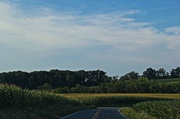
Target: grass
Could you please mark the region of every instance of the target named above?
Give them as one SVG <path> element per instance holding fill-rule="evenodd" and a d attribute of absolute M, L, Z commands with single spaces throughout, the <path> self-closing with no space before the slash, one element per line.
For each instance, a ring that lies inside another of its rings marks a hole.
<path fill-rule="evenodd" d="M 123 115 L 129 118 L 130 119 L 157 119 L 157 118 L 150 115 L 144 112 L 138 112 L 133 109 L 134 108 L 128 107 L 124 107 L 119 109 Z"/>

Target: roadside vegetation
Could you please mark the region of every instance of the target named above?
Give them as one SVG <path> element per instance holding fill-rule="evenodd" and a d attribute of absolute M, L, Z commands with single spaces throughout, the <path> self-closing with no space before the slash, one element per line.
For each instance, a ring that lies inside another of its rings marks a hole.
<path fill-rule="evenodd" d="M 80 106 L 63 105 L 58 104 L 54 104 L 52 105 L 36 106 L 37 107 L 26 106 L 16 107 L 0 108 L 0 118 L 3 119 L 58 119 L 63 116 L 70 114 L 74 112 L 86 109 L 88 109 Z"/>
<path fill-rule="evenodd" d="M 169 101 L 150 101 L 138 103 L 133 105 L 133 109 L 137 111 L 138 112 L 144 112 L 156 117 L 159 119 L 180 119 L 180 100 L 173 100 Z"/>
<path fill-rule="evenodd" d="M 171 100 L 167 101 L 167 100 L 165 101 L 148 101 L 134 104 L 132 107 L 124 107 L 119 109 L 124 115 L 130 119 L 179 119 L 180 117 L 180 100 Z"/>
<path fill-rule="evenodd" d="M 36 106 L 51 105 L 55 104 L 68 105 L 66 104 L 73 105 L 78 105 L 79 103 L 73 100 L 71 100 L 67 98 L 60 96 L 55 95 L 51 93 L 48 93 L 36 91 L 32 91 L 24 89 L 22 89 L 16 86 L 10 85 L 0 85 L 0 106 L 1 108 L 10 107 L 28 106 L 34 107 Z"/>
<path fill-rule="evenodd" d="M 54 94 L 50 93 L 35 91 L 31 91 L 26 89 L 22 89 L 16 86 L 4 84 L 5 85 L 1 84 L 0 87 L 0 117 L 3 119 L 24 119 L 22 118 L 31 119 L 57 119 L 61 116 L 63 116 L 82 109 L 89 108 L 88 106 L 86 107 L 81 106 L 80 103 L 75 100 L 72 100 L 67 98 L 63 96 L 58 96 Z"/>
<path fill-rule="evenodd" d="M 138 112 L 131 107 L 122 107 L 124 108 L 120 108 L 119 110 L 123 115 L 129 119 L 159 119 L 157 118 L 152 116 L 147 113 L 143 112 L 145 111 L 139 112 Z"/>

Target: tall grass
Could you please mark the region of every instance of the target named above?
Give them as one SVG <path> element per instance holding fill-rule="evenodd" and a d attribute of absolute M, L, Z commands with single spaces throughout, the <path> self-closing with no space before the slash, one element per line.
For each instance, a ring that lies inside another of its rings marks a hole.
<path fill-rule="evenodd" d="M 18 87 L 11 85 L 5 85 L 1 84 L 0 87 L 0 107 L 9 107 L 26 106 L 38 106 L 45 105 L 58 104 L 56 103 L 64 105 L 69 104 L 76 105 L 80 104 L 77 101 L 73 100 L 71 100 L 62 96 L 58 96 L 51 93 L 40 92 L 36 91 L 32 91 L 24 89 L 22 89 Z"/>

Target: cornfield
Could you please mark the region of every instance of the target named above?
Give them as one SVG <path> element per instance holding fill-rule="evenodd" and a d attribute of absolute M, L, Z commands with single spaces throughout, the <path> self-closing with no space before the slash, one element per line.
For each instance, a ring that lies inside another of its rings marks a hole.
<path fill-rule="evenodd" d="M 131 94 L 133 93 L 125 94 L 118 93 L 112 94 L 114 93 L 102 94 L 85 94 L 81 93 L 83 94 L 58 94 L 58 95 L 66 97 L 73 100 L 76 100 L 83 105 L 83 104 L 86 105 L 103 106 L 115 106 L 128 105 L 132 105 L 136 103 L 148 101 L 159 100 L 161 101 L 170 100 L 180 99 L 180 94 Z"/>
<path fill-rule="evenodd" d="M 56 104 L 56 103 L 64 105 L 67 104 L 78 105 L 79 103 L 77 101 L 73 100 L 71 100 L 62 96 L 59 96 L 49 93 L 35 91 L 25 90 L 27 89 L 22 89 L 18 87 L 11 85 L 0 85 L 0 107 L 10 107 L 27 106 L 34 106 L 47 105 Z"/>
<path fill-rule="evenodd" d="M 32 107 L 33 106 L 54 105 L 53 104 L 67 105 L 80 106 L 88 107 L 107 106 L 116 106 L 129 105 L 133 105 L 133 109 L 134 109 L 139 112 L 144 112 L 156 117 L 158 117 L 158 119 L 180 119 L 180 95 L 178 94 L 125 94 L 68 94 L 58 95 L 51 93 L 35 91 L 31 91 L 26 89 L 22 89 L 18 87 L 11 85 L 1 85 L 0 83 L 0 108 L 11 107 L 28 106 Z"/>
<path fill-rule="evenodd" d="M 139 112 L 144 112 L 156 117 L 159 119 L 180 119 L 180 100 L 173 100 L 171 101 L 150 101 L 138 103 L 134 105 L 133 104 L 133 109 L 134 109 Z"/>

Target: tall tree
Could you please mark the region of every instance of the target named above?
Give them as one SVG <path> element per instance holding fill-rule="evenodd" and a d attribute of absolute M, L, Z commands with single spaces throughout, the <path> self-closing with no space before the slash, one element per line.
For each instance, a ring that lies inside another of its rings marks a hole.
<path fill-rule="evenodd" d="M 156 70 L 155 70 L 151 68 L 147 68 L 149 69 L 145 69 L 147 70 L 143 72 L 143 76 L 149 79 L 155 79 L 156 77 Z"/>
<path fill-rule="evenodd" d="M 166 70 L 163 68 L 161 68 L 157 70 L 156 73 L 156 77 L 159 78 L 165 78 L 167 73 L 166 74 Z"/>
<path fill-rule="evenodd" d="M 140 75 L 139 77 L 139 73 L 135 72 L 136 71 L 132 71 L 128 73 L 121 77 L 120 76 L 120 80 L 126 80 L 135 79 L 139 79 Z"/>
<path fill-rule="evenodd" d="M 180 67 L 175 68 L 177 69 L 172 69 L 170 73 L 171 73 L 171 77 L 174 78 L 180 78 Z"/>

